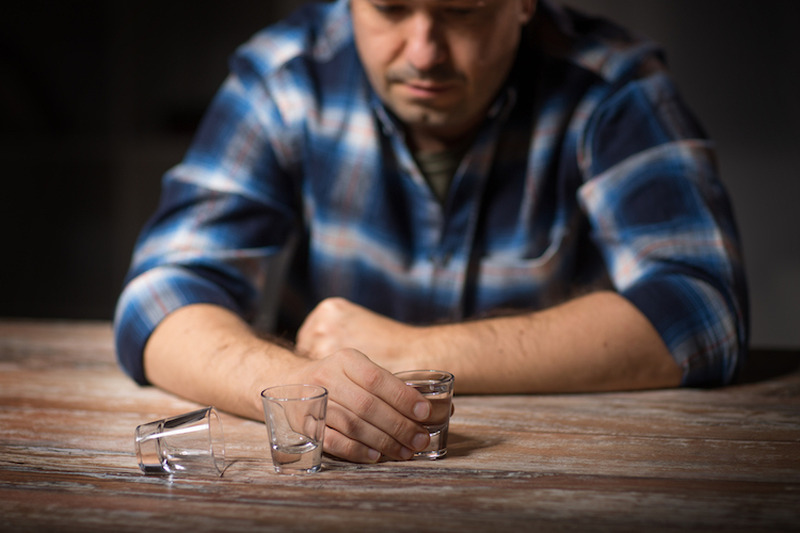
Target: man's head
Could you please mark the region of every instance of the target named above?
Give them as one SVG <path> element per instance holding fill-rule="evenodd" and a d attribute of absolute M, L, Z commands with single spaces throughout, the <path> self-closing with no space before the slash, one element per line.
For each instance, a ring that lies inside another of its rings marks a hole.
<path fill-rule="evenodd" d="M 483 118 L 487 109 L 510 71 L 520 39 L 522 26 L 533 16 L 537 0 L 350 0 L 357 49 L 371 83 L 385 104 L 404 122 L 418 149 L 437 149 L 436 144 L 456 142 L 473 131 Z"/>

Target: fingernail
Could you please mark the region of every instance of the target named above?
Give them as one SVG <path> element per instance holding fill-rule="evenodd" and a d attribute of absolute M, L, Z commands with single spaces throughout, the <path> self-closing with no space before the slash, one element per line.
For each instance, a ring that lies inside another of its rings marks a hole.
<path fill-rule="evenodd" d="M 412 444 L 415 450 L 420 451 L 424 450 L 429 443 L 429 435 L 426 433 L 417 433 L 412 440 Z"/>
<path fill-rule="evenodd" d="M 376 450 L 372 449 L 368 449 L 367 455 L 368 459 L 372 462 L 376 462 L 380 459 L 381 455 L 381 453 Z"/>
<path fill-rule="evenodd" d="M 406 448 L 401 448 L 399 456 L 400 455 L 401 459 L 405 460 L 409 460 L 413 457 L 414 453 L 413 451 Z"/>
<path fill-rule="evenodd" d="M 420 402 L 415 405 L 413 410 L 415 417 L 419 420 L 423 420 L 427 419 L 430 414 L 430 408 L 428 403 L 424 402 Z"/>

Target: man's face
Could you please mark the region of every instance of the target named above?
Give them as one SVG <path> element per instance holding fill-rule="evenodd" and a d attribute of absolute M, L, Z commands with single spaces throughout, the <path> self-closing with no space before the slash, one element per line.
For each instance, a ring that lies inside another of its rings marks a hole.
<path fill-rule="evenodd" d="M 357 49 L 371 83 L 382 100 L 405 124 L 412 135 L 455 141 L 472 131 L 480 122 L 511 68 L 519 42 L 522 25 L 530 19 L 535 7 L 535 0 L 350 0 Z"/>

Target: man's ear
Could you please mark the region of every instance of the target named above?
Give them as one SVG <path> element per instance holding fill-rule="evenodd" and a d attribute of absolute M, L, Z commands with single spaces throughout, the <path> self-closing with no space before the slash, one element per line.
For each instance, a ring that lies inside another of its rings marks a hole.
<path fill-rule="evenodd" d="M 519 0 L 520 10 L 520 23 L 524 25 L 530 21 L 534 14 L 536 9 L 537 4 L 537 0 Z"/>

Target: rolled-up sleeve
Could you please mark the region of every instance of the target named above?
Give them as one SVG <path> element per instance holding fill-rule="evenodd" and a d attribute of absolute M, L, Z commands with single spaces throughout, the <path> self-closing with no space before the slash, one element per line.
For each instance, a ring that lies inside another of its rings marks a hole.
<path fill-rule="evenodd" d="M 270 259 L 276 256 L 289 239 L 296 224 L 296 195 L 282 159 L 275 149 L 289 137 L 259 75 L 239 57 L 232 73 L 213 101 L 184 160 L 164 175 L 160 207 L 143 230 L 135 247 L 132 263 L 115 311 L 115 338 L 118 360 L 122 368 L 138 383 L 147 384 L 143 366 L 144 347 L 156 326 L 170 313 L 184 306 L 197 303 L 210 303 L 227 308 L 246 318 L 251 318 L 257 310 Z M 284 137 L 277 140 L 269 135 Z"/>
<path fill-rule="evenodd" d="M 683 386 L 726 384 L 733 380 L 745 357 L 748 340 L 748 299 L 740 245 L 729 200 L 719 178 L 713 146 L 681 101 L 667 75 L 658 73 L 632 82 L 615 91 L 595 111 L 584 133 L 581 158 L 585 182 L 579 191 L 579 201 L 591 223 L 594 240 L 602 252 L 615 287 L 649 319 L 683 371 Z"/>

